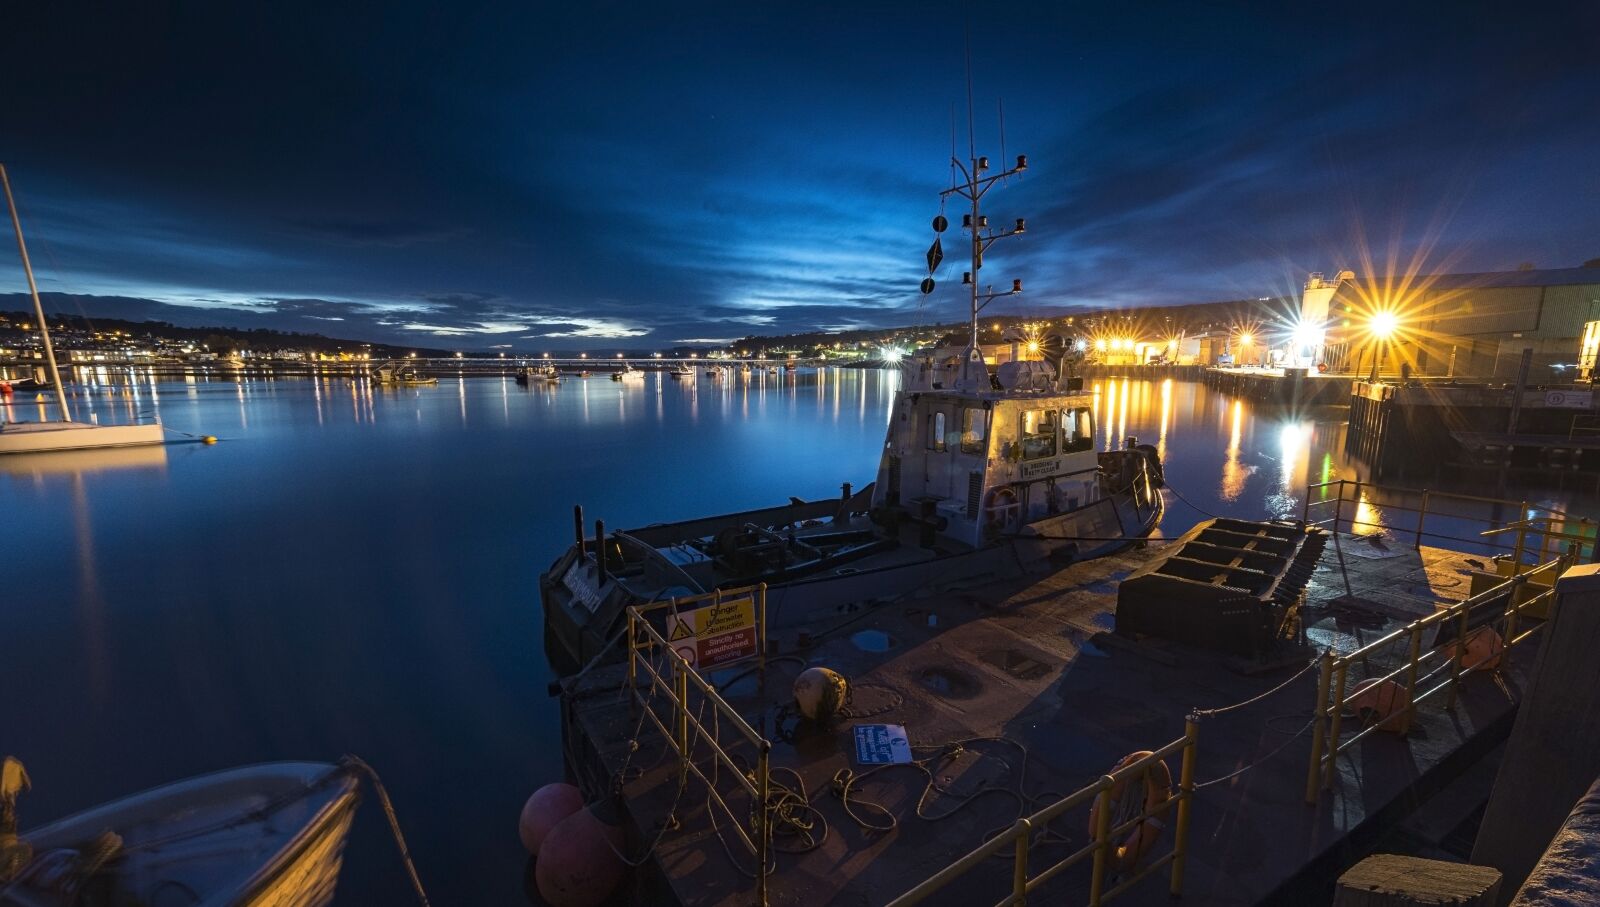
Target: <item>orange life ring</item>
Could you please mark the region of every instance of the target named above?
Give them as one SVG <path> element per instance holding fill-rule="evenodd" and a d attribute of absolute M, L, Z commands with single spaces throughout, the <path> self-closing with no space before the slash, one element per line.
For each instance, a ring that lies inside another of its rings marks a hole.
<path fill-rule="evenodd" d="M 984 508 L 984 522 L 989 530 L 997 533 L 1006 531 L 1019 511 L 1019 499 L 1014 489 L 1009 486 L 999 486 L 989 491 Z"/>
<path fill-rule="evenodd" d="M 1157 814 L 1171 801 L 1171 774 L 1164 760 L 1158 760 L 1146 768 L 1142 776 L 1144 791 L 1141 817 L 1121 841 L 1113 843 L 1109 856 L 1111 866 L 1117 873 L 1125 873 L 1131 870 L 1142 856 L 1150 851 L 1159 839 L 1165 826 Z M 1108 827 L 1115 831 L 1117 815 L 1122 812 L 1123 799 L 1127 794 L 1127 778 L 1113 783 L 1106 801 L 1111 814 Z M 1112 775 L 1152 755 L 1152 751 L 1138 751 L 1125 756 L 1112 770 Z M 1089 834 L 1092 839 L 1095 835 L 1098 827 L 1101 798 L 1096 797 L 1089 816 Z"/>

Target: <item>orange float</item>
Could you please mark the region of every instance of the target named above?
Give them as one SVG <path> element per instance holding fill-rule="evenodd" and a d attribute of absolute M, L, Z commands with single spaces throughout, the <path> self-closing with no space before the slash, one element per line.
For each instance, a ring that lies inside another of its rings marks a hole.
<path fill-rule="evenodd" d="M 1440 648 L 1447 657 L 1458 662 L 1461 670 L 1483 668 L 1494 670 L 1501 667 L 1504 659 L 1505 646 L 1503 638 L 1493 627 L 1484 626 L 1468 633 L 1464 645 L 1459 642 L 1452 642 Z"/>
<path fill-rule="evenodd" d="M 1411 720 L 1411 699 L 1405 687 L 1394 680 L 1380 680 L 1375 678 L 1362 681 L 1357 684 L 1348 700 L 1349 705 L 1357 715 L 1376 724 L 1382 730 L 1402 735 L 1408 733 Z"/>
<path fill-rule="evenodd" d="M 1147 767 L 1142 776 L 1143 784 L 1142 817 L 1128 832 L 1126 837 L 1114 843 L 1109 855 L 1111 867 L 1118 873 L 1126 873 L 1136 866 L 1140 858 L 1151 850 L 1159 839 L 1165 824 L 1154 814 L 1171 800 L 1171 774 L 1166 762 L 1159 760 Z M 1129 796 L 1129 782 L 1126 778 L 1114 783 L 1105 801 L 1111 813 L 1107 826 L 1114 830 L 1118 822 L 1117 817 L 1132 809 L 1132 804 L 1124 804 L 1125 798 Z M 1138 751 L 1125 756 L 1112 770 L 1112 775 L 1152 755 L 1152 751 Z M 1098 828 L 1101 798 L 1096 797 L 1089 816 L 1089 835 L 1094 837 Z"/>

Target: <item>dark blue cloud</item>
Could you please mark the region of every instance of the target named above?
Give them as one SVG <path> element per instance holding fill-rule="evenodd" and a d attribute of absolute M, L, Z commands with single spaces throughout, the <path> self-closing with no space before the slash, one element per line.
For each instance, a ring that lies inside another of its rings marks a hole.
<path fill-rule="evenodd" d="M 953 133 L 965 155 L 964 5 L 597 4 L 276 5 L 247 11 L 223 3 L 101 10 L 87 17 L 44 3 L 19 12 L 0 42 L 0 72 L 12 86 L 0 155 L 11 167 L 46 290 L 123 298 L 132 318 L 145 299 L 206 320 L 464 347 L 664 346 L 682 340 L 959 317 L 959 263 L 948 257 L 933 298 L 915 293 Z M 1388 266 L 1388 256 L 1466 270 L 1569 265 L 1600 255 L 1600 179 L 1590 161 L 1600 142 L 1595 6 L 1573 2 L 1530 11 L 1478 4 L 1306 8 L 1140 4 L 1121 9 L 1007 3 L 972 25 L 979 152 L 1000 157 L 995 99 L 1005 97 L 1006 154 L 1029 153 L 1030 173 L 990 197 L 995 218 L 1028 217 L 1029 236 L 993 250 L 985 279 L 1023 278 L 1029 293 L 1004 305 L 1027 313 L 1074 305 L 1165 303 L 1291 293 L 1306 271 Z M 4 262 L 0 280 L 22 289 L 15 263 Z"/>

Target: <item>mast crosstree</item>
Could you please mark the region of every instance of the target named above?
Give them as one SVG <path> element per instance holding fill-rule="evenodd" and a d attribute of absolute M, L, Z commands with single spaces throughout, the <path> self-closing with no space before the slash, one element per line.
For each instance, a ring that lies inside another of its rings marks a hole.
<path fill-rule="evenodd" d="M 1017 155 L 1014 166 L 1001 172 L 989 173 L 990 163 L 988 156 L 973 156 L 965 162 L 952 155 L 951 163 L 964 180 L 940 192 L 941 203 L 955 195 L 970 203 L 970 213 L 963 214 L 962 228 L 970 237 L 970 269 L 963 274 L 963 282 L 969 288 L 969 344 L 964 355 L 959 386 L 970 389 L 987 385 L 987 374 L 978 340 L 978 318 L 981 311 L 997 298 L 1021 294 L 1021 279 L 1014 279 L 1009 290 L 996 292 L 992 285 L 980 289 L 979 276 L 985 253 L 994 242 L 1026 233 L 1025 219 L 1017 218 L 1011 228 L 997 233 L 989 227 L 988 218 L 980 212 L 982 199 L 995 184 L 1026 172 L 1028 164 L 1026 155 Z M 926 295 L 934 289 L 932 273 L 942 255 L 936 235 L 934 246 L 929 251 L 929 277 L 923 280 L 921 290 Z M 933 219 L 933 228 L 938 235 L 947 229 L 949 223 L 941 213 Z"/>

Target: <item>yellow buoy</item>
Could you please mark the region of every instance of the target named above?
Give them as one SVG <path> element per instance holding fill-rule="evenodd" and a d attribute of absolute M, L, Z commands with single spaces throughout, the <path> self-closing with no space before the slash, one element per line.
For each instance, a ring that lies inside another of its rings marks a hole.
<path fill-rule="evenodd" d="M 215 444 L 219 440 L 214 436 L 206 435 L 201 437 L 201 442 L 208 445 Z"/>
<path fill-rule="evenodd" d="M 793 691 L 795 702 L 800 712 L 805 718 L 826 723 L 836 715 L 848 697 L 848 683 L 844 677 L 826 667 L 811 667 L 801 673 L 794 682 Z"/>

